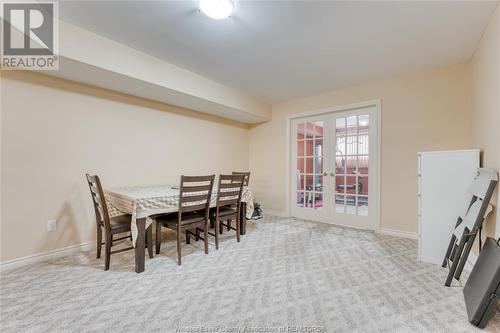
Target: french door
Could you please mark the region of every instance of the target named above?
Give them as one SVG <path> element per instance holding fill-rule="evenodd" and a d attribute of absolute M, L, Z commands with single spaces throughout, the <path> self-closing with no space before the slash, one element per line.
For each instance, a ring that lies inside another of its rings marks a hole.
<path fill-rule="evenodd" d="M 376 211 L 374 202 L 378 201 L 377 197 L 375 163 L 377 159 L 376 115 L 374 106 L 354 110 L 294 119 L 292 120 L 291 189 L 291 211 L 292 215 L 299 218 L 365 229 L 376 229 Z"/>

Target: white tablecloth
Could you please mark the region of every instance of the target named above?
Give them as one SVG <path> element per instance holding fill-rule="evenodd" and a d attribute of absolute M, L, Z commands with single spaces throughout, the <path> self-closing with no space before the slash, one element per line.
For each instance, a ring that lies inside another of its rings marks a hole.
<path fill-rule="evenodd" d="M 106 203 L 110 217 L 114 217 L 127 214 L 131 214 L 131 229 L 134 247 L 137 239 L 137 229 L 136 220 L 142 218 L 146 218 L 146 229 L 153 221 L 150 217 L 151 215 L 176 212 L 178 211 L 179 203 L 179 189 L 169 185 L 162 185 L 160 186 L 151 186 L 131 187 L 113 188 L 105 190 Z M 242 196 L 242 202 L 246 202 L 247 210 L 246 214 L 247 218 L 251 218 L 254 210 L 252 193 L 249 188 L 244 186 Z M 216 207 L 217 191 L 215 187 L 211 197 L 211 207 Z"/>

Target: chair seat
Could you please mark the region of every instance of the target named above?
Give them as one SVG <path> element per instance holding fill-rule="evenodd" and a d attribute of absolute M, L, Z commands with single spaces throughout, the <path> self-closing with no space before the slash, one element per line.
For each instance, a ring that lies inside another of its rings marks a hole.
<path fill-rule="evenodd" d="M 200 223 L 205 221 L 205 216 L 199 213 L 195 212 L 189 212 L 191 213 L 187 213 L 183 214 L 181 221 L 181 225 L 183 226 L 196 223 Z M 157 217 L 158 218 L 156 220 L 160 223 L 165 226 L 172 225 L 176 225 L 178 222 L 178 216 L 177 212 L 172 214 L 164 215 Z"/>
<path fill-rule="evenodd" d="M 128 215 L 123 215 L 111 218 L 110 219 L 110 223 L 111 231 L 114 235 L 116 233 L 127 232 L 131 230 L 131 215 L 126 214 Z"/>
<path fill-rule="evenodd" d="M 224 206 L 219 208 L 219 217 L 224 217 L 228 216 L 235 215 L 237 214 L 237 210 L 234 208 L 226 206 Z M 213 215 L 215 218 L 216 212 L 215 208 L 212 213 L 212 217 Z"/>

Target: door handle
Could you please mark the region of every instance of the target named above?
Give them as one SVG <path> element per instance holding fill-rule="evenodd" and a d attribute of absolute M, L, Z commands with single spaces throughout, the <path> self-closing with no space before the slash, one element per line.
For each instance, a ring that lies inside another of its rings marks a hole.
<path fill-rule="evenodd" d="M 328 174 L 329 173 L 325 172 L 324 171 L 323 176 L 327 176 Z"/>
<path fill-rule="evenodd" d="M 334 177 L 336 175 L 332 172 L 330 172 L 330 176 Z"/>

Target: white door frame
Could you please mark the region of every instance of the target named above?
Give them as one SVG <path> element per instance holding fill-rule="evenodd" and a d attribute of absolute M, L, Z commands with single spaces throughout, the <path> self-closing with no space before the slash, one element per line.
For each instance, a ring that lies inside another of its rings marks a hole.
<path fill-rule="evenodd" d="M 375 109 L 376 119 L 375 118 L 377 154 L 374 162 L 375 174 L 374 185 L 376 189 L 375 192 L 376 194 L 374 199 L 372 200 L 373 204 L 375 219 L 375 232 L 380 232 L 381 227 L 380 216 L 380 207 L 381 189 L 380 185 L 381 173 L 381 119 L 381 99 L 357 103 L 327 108 L 288 115 L 286 119 L 286 153 L 285 178 L 286 194 L 285 213 L 287 217 L 291 216 L 291 193 L 292 175 L 296 176 L 294 172 L 292 174 L 292 163 L 291 159 L 292 155 L 291 128 L 291 124 L 293 119 L 332 113 L 349 111 L 371 107 Z"/>

